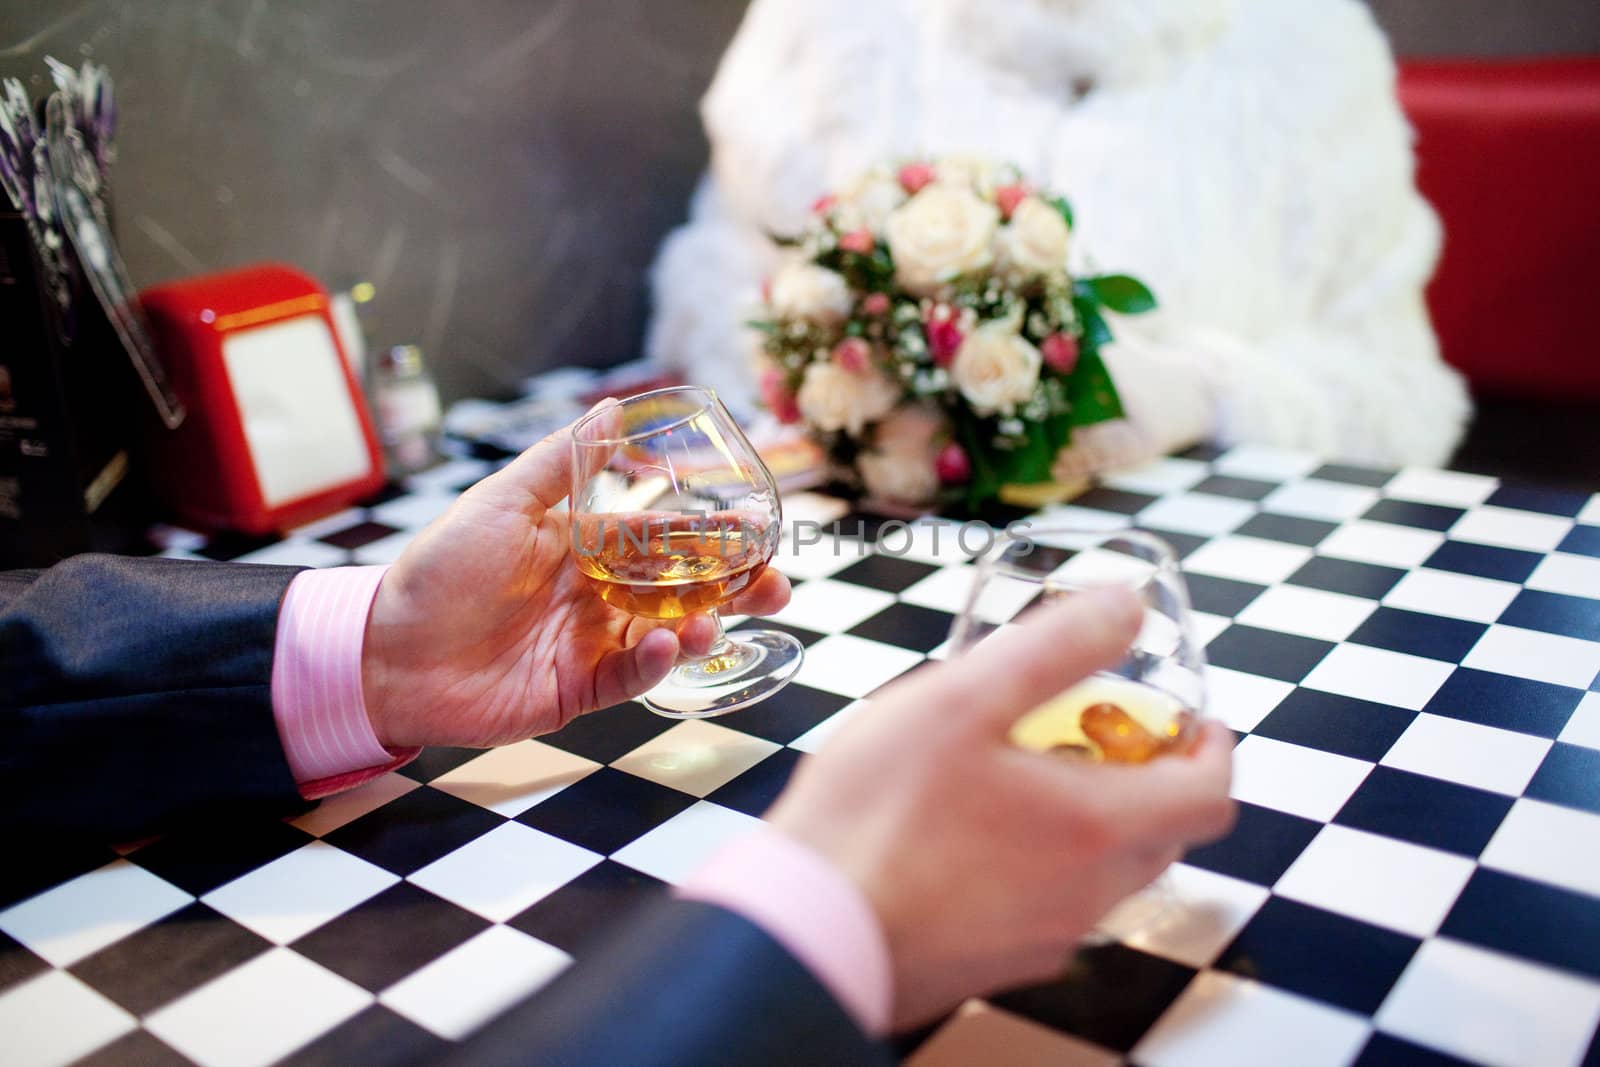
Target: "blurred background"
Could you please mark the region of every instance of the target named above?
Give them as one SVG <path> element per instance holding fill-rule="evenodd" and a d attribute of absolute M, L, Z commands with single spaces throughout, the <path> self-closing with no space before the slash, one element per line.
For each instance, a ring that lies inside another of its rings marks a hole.
<path fill-rule="evenodd" d="M 744 0 L 249 0 L 0 0 L 0 75 L 19 75 L 38 93 L 44 89 L 43 55 L 95 59 L 110 66 L 123 110 L 116 183 L 121 241 L 135 281 L 140 285 L 263 259 L 288 259 L 334 288 L 369 279 L 377 289 L 368 320 L 374 344 L 417 343 L 431 359 L 446 398 L 511 396 L 527 375 L 562 363 L 605 366 L 636 356 L 648 307 L 644 273 L 664 233 L 681 219 L 706 153 L 695 106 L 741 16 Z M 1375 0 L 1371 5 L 1402 57 L 1600 54 L 1600 4 L 1592 0 Z M 1600 449 L 1589 412 L 1564 422 L 1514 391 L 1491 404 L 1457 462 L 1545 481 L 1579 482 L 1600 477 Z M 1536 433 L 1565 443 L 1546 457 L 1501 446 Z"/>

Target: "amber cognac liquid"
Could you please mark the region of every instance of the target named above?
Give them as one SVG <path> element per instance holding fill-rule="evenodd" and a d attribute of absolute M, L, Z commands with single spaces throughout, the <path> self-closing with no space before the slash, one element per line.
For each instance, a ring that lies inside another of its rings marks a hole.
<path fill-rule="evenodd" d="M 695 530 L 658 530 L 636 537 L 620 527 L 601 538 L 597 546 L 576 555 L 578 567 L 602 599 L 624 612 L 652 619 L 675 619 L 717 607 L 742 593 L 762 575 L 775 545 L 759 528 Z"/>
<path fill-rule="evenodd" d="M 1011 739 L 1016 745 L 1032 750 L 1109 762 L 1139 764 L 1186 747 L 1192 733 L 1192 714 L 1176 697 L 1150 686 L 1111 675 L 1097 674 L 1025 715 L 1012 727 Z"/>

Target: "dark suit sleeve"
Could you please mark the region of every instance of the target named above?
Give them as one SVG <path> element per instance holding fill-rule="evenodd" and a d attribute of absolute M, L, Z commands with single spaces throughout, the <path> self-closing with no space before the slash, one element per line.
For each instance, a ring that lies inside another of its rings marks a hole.
<path fill-rule="evenodd" d="M 888 1049 L 866 1036 L 814 976 L 761 928 L 734 913 L 700 902 L 664 899 L 643 909 L 545 989 L 472 1036 L 445 1061 L 455 1067 L 573 1067 L 597 1064 L 626 1064 L 630 1067 L 723 1067 L 796 1064 L 888 1065 Z"/>
<path fill-rule="evenodd" d="M 282 814 L 304 808 L 283 753 L 271 707 L 270 680 L 278 607 L 296 568 L 83 555 L 44 571 L 0 573 L 0 830 L 8 835 L 83 836 L 113 841 L 155 832 L 191 817 L 241 813 Z"/>

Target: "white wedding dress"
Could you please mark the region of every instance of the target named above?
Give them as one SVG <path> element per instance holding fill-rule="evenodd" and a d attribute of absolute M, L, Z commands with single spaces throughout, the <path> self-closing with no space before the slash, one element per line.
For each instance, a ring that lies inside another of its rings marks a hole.
<path fill-rule="evenodd" d="M 1440 248 L 1440 227 L 1414 186 L 1410 133 L 1395 99 L 1393 58 L 1368 11 L 1356 0 L 754 0 L 701 108 L 713 158 L 686 225 L 668 237 L 653 270 L 655 308 L 648 353 L 722 389 L 737 409 L 753 406 L 752 339 L 744 327 L 776 255 L 765 234 L 796 233 L 816 197 L 887 159 L 968 152 L 1016 162 L 1039 185 L 1068 195 L 1078 218 L 1071 258 L 1077 270 L 1128 272 L 1147 280 L 1161 301 L 1159 313 L 1114 321 L 1119 340 L 1106 354 L 1130 418 L 1079 436 L 1057 466 L 1061 476 L 1135 461 L 1203 439 L 1264 443 L 1379 464 L 1443 464 L 1471 411 L 1460 378 L 1442 363 L 1421 295 Z"/>

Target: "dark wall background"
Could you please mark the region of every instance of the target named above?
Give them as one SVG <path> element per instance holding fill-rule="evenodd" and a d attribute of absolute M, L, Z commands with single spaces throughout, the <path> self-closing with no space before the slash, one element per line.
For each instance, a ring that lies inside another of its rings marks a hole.
<path fill-rule="evenodd" d="M 1472 55 L 1503 56 L 1600 53 L 1600 4 L 1592 0 L 1368 0 L 1401 55 L 1426 56 Z"/>
<path fill-rule="evenodd" d="M 744 8 L 740 0 L 0 0 L 0 74 L 25 76 L 37 95 L 48 86 L 41 56 L 102 61 L 113 71 L 122 108 L 119 163 L 114 177 L 121 244 L 140 285 L 271 257 L 293 261 L 334 287 L 369 278 L 379 294 L 369 307 L 374 343 L 421 343 L 449 396 L 509 393 L 526 374 L 559 363 L 610 364 L 635 355 L 646 309 L 642 273 L 655 243 L 681 216 L 706 152 L 694 106 Z"/>
<path fill-rule="evenodd" d="M 377 343 L 420 342 L 450 396 L 507 394 L 530 372 L 561 363 L 608 364 L 635 355 L 646 309 L 643 273 L 662 234 L 680 218 L 705 152 L 694 107 L 744 7 L 742 0 L 0 0 L 0 75 L 19 75 L 43 92 L 42 55 L 102 60 L 116 77 L 123 110 L 121 161 L 116 175 L 122 243 L 134 277 L 142 284 L 265 258 L 290 259 L 335 287 L 366 278 L 378 287 L 369 317 Z M 1600 51 L 1600 5 L 1590 0 L 1372 0 L 1404 54 Z"/>

